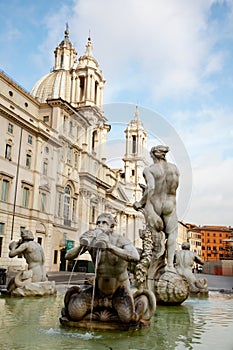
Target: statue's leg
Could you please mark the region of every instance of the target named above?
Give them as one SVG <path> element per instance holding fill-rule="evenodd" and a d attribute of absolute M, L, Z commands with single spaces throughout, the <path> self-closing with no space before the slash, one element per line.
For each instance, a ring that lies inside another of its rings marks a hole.
<path fill-rule="evenodd" d="M 116 311 L 121 322 L 125 323 L 129 323 L 130 322 L 135 321 L 135 314 L 134 301 L 132 296 L 127 287 L 121 286 L 116 291 L 113 296 L 113 307 Z"/>
<path fill-rule="evenodd" d="M 175 252 L 176 248 L 176 240 L 178 232 L 178 222 L 177 217 L 175 212 L 174 212 L 170 215 L 164 216 L 164 220 L 165 224 L 167 239 L 167 265 L 165 269 L 167 271 L 175 272 L 174 265 L 173 266 Z"/>

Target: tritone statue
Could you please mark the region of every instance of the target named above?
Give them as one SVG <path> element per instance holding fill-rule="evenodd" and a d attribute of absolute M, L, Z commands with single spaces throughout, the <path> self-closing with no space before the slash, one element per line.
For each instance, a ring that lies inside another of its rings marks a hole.
<path fill-rule="evenodd" d="M 204 278 L 196 278 L 196 277 L 192 271 L 192 266 L 193 268 L 194 263 L 199 263 L 197 264 L 203 265 L 204 263 L 200 257 L 194 252 L 190 251 L 190 246 L 189 242 L 183 242 L 182 245 L 182 250 L 176 252 L 175 257 L 175 267 L 178 273 L 182 276 L 188 281 L 189 285 L 189 290 L 190 294 L 208 294 L 208 287 L 207 280 Z"/>
<path fill-rule="evenodd" d="M 37 296 L 52 295 L 56 293 L 55 281 L 48 281 L 48 280 L 44 266 L 45 258 L 43 249 L 40 244 L 34 241 L 34 236 L 32 232 L 28 230 L 23 230 L 21 233 L 21 239 L 18 241 L 12 241 L 9 246 L 9 257 L 12 258 L 19 255 L 23 255 L 28 265 L 28 269 L 20 272 L 16 274 L 16 276 L 11 279 L 8 284 L 7 289 L 8 294 L 15 296 Z"/>
<path fill-rule="evenodd" d="M 129 275 L 127 269 L 129 263 L 137 263 L 139 260 L 139 254 L 137 250 L 130 241 L 126 238 L 117 234 L 114 230 L 115 221 L 113 216 L 109 213 L 102 213 L 97 219 L 96 229 L 88 231 L 81 235 L 79 245 L 68 251 L 66 255 L 66 260 L 72 260 L 81 254 L 87 251 L 90 253 L 96 270 L 93 284 L 85 288 L 78 286 L 71 287 L 66 293 L 64 300 L 65 305 L 62 311 L 61 323 L 69 326 L 99 329 L 127 329 L 132 326 L 140 326 L 148 324 L 155 311 L 156 303 L 154 293 L 143 289 L 132 290 L 130 286 Z"/>
<path fill-rule="evenodd" d="M 141 210 L 145 217 L 147 237 L 150 234 L 152 242 L 152 254 L 151 261 L 148 267 L 147 280 L 148 288 L 155 292 L 157 303 L 174 304 L 180 304 L 189 296 L 189 286 L 187 281 L 178 273 L 174 266 L 174 260 L 176 248 L 176 240 L 178 232 L 178 220 L 176 210 L 176 193 L 179 183 L 179 172 L 175 164 L 167 162 L 166 155 L 169 150 L 168 146 L 158 145 L 151 148 L 150 154 L 153 160 L 153 164 L 144 169 L 143 174 L 146 184 L 141 186 L 143 190 L 143 195 L 140 201 L 134 203 L 135 210 Z M 138 264 L 136 271 L 140 267 Z"/>

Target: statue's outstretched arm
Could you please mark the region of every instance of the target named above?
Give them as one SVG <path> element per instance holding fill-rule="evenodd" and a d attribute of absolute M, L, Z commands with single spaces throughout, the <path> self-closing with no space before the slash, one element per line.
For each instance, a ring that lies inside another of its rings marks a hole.
<path fill-rule="evenodd" d="M 197 255 L 195 255 L 194 261 L 199 264 L 202 265 L 204 265 L 204 261 Z"/>
<path fill-rule="evenodd" d="M 26 243 L 22 243 L 21 245 L 17 246 L 12 245 L 8 248 L 10 248 L 9 257 L 13 258 L 14 257 L 18 255 L 24 254 L 22 253 L 28 248 L 28 244 Z"/>
<path fill-rule="evenodd" d="M 81 245 L 78 246 L 71 249 L 66 253 L 65 258 L 67 260 L 71 260 L 75 259 L 79 255 L 81 251 L 84 247 Z M 84 251 L 83 252 L 84 254 Z"/>
<path fill-rule="evenodd" d="M 126 244 L 123 248 L 118 247 L 109 243 L 108 244 L 108 250 L 115 255 L 129 262 L 137 262 L 141 259 L 140 258 L 139 254 L 136 248 L 130 243 Z"/>

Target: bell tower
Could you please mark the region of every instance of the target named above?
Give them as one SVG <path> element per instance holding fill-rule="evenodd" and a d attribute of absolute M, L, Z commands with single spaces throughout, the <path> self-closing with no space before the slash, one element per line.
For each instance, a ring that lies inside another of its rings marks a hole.
<path fill-rule="evenodd" d="M 98 68 L 99 66 L 97 61 L 93 55 L 93 47 L 90 36 L 88 39 L 86 46 L 86 49 L 83 55 L 79 58 L 79 62 L 75 68 L 73 74 L 73 78 L 75 79 L 76 83 L 75 93 L 73 94 L 73 98 L 77 104 L 78 107 L 89 106 L 95 106 L 102 109 L 103 103 L 103 91 L 105 80 L 103 76 L 102 71 Z"/>
<path fill-rule="evenodd" d="M 66 24 L 66 28 L 64 34 L 65 34 L 64 38 L 58 46 L 56 47 L 54 52 L 55 56 L 55 61 L 53 70 L 56 71 L 60 70 L 64 70 L 68 71 L 74 67 L 77 60 L 77 53 L 69 39 L 69 29 L 68 24 Z"/>
<path fill-rule="evenodd" d="M 148 164 L 146 160 L 147 135 L 147 134 L 139 117 L 139 109 L 137 105 L 136 107 L 134 118 L 128 125 L 125 131 L 126 135 L 126 151 L 125 155 L 123 159 L 124 163 L 125 179 L 126 183 L 130 183 L 134 184 L 137 189 L 138 187 L 138 183 L 144 183 L 143 174 L 142 176 L 143 170 Z M 141 196 L 141 189 L 140 194 Z"/>

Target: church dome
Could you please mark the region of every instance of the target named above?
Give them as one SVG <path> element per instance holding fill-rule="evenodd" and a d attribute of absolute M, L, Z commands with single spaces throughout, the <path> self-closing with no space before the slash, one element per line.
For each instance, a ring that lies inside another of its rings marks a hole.
<path fill-rule="evenodd" d="M 44 76 L 36 83 L 31 91 L 31 93 L 34 97 L 38 99 L 39 102 L 44 103 L 49 99 L 56 99 L 61 98 L 67 102 L 71 102 L 70 97 L 71 75 L 69 71 L 65 70 L 56 70 Z"/>
<path fill-rule="evenodd" d="M 69 31 L 67 25 L 65 32 L 65 37 L 57 47 L 54 52 L 55 56 L 55 63 L 52 71 L 37 81 L 31 91 L 31 95 L 37 99 L 40 103 L 46 103 L 48 99 L 56 99 L 60 98 L 70 103 L 74 107 L 89 105 L 96 105 L 100 107 L 102 106 L 102 100 L 103 86 L 105 81 L 100 70 L 98 68 L 98 64 L 96 60 L 93 56 L 91 39 L 89 37 L 84 55 L 80 57 L 77 64 L 77 53 L 69 39 Z"/>

